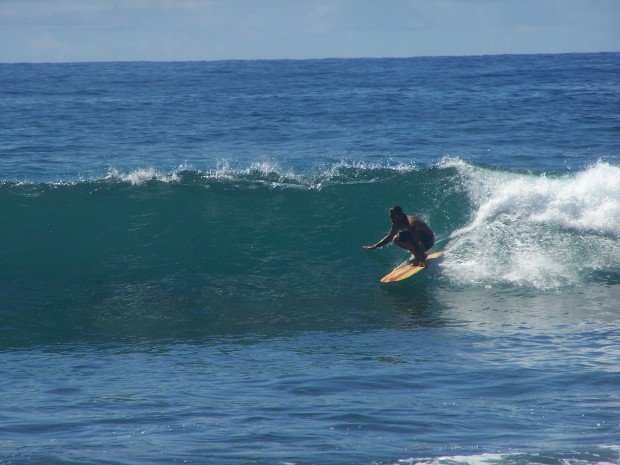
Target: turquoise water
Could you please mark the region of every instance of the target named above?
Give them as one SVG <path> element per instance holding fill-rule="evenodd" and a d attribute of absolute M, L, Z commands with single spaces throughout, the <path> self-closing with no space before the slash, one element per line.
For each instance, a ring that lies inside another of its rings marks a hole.
<path fill-rule="evenodd" d="M 449 58 L 196 63 L 0 64 L 0 219 L 0 463 L 143 464 L 161 463 L 276 464 L 620 464 L 620 313 L 619 54 Z M 408 257 L 394 246 L 364 252 L 360 246 L 376 242 L 389 228 L 386 209 L 395 204 L 426 219 L 446 255 L 414 280 L 383 286 L 378 279 Z"/>

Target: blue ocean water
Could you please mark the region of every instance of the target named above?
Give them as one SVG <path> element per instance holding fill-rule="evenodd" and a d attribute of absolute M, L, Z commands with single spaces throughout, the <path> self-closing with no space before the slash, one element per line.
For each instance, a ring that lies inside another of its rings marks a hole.
<path fill-rule="evenodd" d="M 152 63 L 0 64 L 0 463 L 5 464 L 443 464 L 620 464 L 620 53 L 593 54 L 332 60 Z M 390 229 L 386 209 L 395 204 L 427 220 L 446 256 L 413 280 L 381 286 L 378 278 L 409 257 L 394 246 L 363 252 Z"/>

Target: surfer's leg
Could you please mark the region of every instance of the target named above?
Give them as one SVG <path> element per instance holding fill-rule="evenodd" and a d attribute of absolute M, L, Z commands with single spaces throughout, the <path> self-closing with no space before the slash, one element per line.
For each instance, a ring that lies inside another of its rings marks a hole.
<path fill-rule="evenodd" d="M 400 233 L 399 235 L 394 236 L 393 243 L 396 245 L 408 251 L 413 254 L 415 258 L 421 262 L 425 261 L 424 260 L 424 252 L 419 250 L 412 241 L 408 240 L 402 240 Z"/>
<path fill-rule="evenodd" d="M 422 240 L 424 248 L 425 248 L 424 252 L 426 252 L 431 249 L 434 245 L 435 244 L 435 240 L 434 236 L 427 236 L 422 238 L 424 239 Z"/>

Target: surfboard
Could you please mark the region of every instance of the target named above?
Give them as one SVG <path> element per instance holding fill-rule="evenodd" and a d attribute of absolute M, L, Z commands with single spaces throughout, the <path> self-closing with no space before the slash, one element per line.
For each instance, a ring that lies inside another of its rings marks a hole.
<path fill-rule="evenodd" d="M 425 269 L 425 267 L 419 266 L 414 263 L 408 262 L 402 265 L 401 265 L 383 277 L 380 281 L 382 283 L 389 283 L 401 281 L 412 276 Z M 428 254 L 427 259 L 427 267 L 429 262 L 442 256 L 444 252 L 443 249 L 435 252 Z"/>

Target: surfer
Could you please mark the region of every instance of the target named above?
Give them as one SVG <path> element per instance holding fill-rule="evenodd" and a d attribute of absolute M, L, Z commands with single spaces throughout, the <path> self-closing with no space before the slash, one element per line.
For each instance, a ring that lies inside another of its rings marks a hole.
<path fill-rule="evenodd" d="M 377 243 L 373 245 L 362 246 L 365 250 L 377 249 L 391 242 L 402 248 L 412 253 L 419 262 L 421 266 L 426 266 L 427 251 L 434 245 L 435 237 L 433 232 L 427 224 L 420 218 L 410 215 L 405 214 L 400 206 L 393 206 L 389 211 L 389 216 L 392 223 L 392 227 L 389 233 Z"/>

